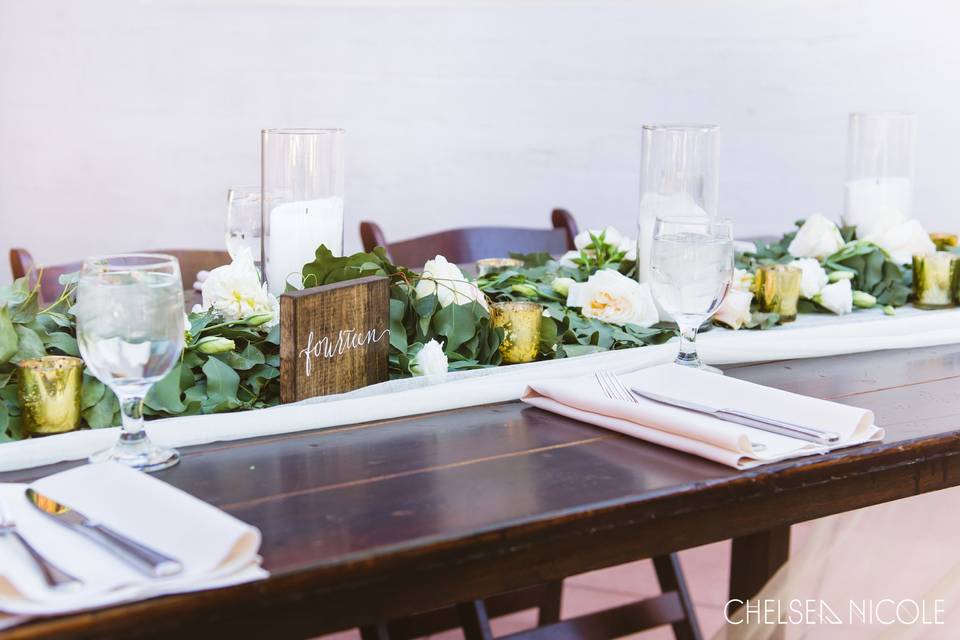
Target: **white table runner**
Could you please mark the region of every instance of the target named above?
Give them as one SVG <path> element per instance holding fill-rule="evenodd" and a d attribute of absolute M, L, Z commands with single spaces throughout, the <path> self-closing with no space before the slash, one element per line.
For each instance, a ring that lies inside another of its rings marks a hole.
<path fill-rule="evenodd" d="M 448 374 L 438 379 L 415 378 L 382 383 L 350 393 L 255 411 L 164 419 L 148 423 L 147 429 L 152 439 L 165 446 L 186 446 L 331 427 L 519 399 L 529 381 L 589 374 L 603 369 L 623 373 L 672 360 L 676 353 L 676 340 L 667 344 L 587 355 L 582 357 Z M 960 310 L 922 311 L 905 306 L 890 318 L 877 309 L 840 317 L 824 314 L 805 314 L 793 323 L 766 331 L 731 331 L 720 328 L 704 334 L 697 340 L 703 358 L 711 364 L 728 364 L 826 356 L 889 349 L 911 348 L 960 343 Z M 0 445 L 0 472 L 86 458 L 90 453 L 108 447 L 118 438 L 118 428 L 81 431 Z M 391 393 L 390 402 L 371 401 L 371 397 Z"/>

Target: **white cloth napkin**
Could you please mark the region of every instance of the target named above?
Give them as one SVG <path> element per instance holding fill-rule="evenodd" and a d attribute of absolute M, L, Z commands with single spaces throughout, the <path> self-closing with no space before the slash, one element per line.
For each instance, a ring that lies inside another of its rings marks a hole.
<path fill-rule="evenodd" d="M 885 431 L 873 424 L 874 417 L 871 411 L 767 387 L 729 377 L 680 366 L 670 363 L 619 376 L 626 386 L 719 409 L 735 409 L 840 434 L 840 442 L 827 446 L 725 421 L 704 413 L 672 406 L 639 397 L 636 403 L 607 398 L 594 376 L 562 380 L 551 380 L 530 384 L 521 399 L 537 407 L 661 445 L 703 457 L 739 469 L 882 439 Z"/>
<path fill-rule="evenodd" d="M 85 465 L 40 479 L 28 486 L 79 511 L 91 519 L 181 561 L 184 569 L 178 575 L 160 579 L 148 578 L 90 540 L 52 520 L 28 502 L 24 494 L 27 484 L 0 484 L 0 498 L 4 512 L 16 522 L 18 531 L 48 560 L 85 583 L 80 590 L 65 593 L 49 589 L 35 565 L 19 543 L 10 534 L 0 538 L 0 628 L 37 616 L 63 614 L 167 594 L 228 586 L 268 576 L 259 566 L 259 530 L 153 477 L 114 463 Z"/>

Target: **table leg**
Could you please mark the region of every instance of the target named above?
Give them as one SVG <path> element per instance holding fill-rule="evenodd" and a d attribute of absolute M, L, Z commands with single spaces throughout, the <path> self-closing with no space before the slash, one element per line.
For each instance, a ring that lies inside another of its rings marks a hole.
<path fill-rule="evenodd" d="M 469 602 L 461 603 L 456 606 L 465 640 L 492 640 L 493 637 L 485 604 L 483 600 L 476 600 Z"/>
<path fill-rule="evenodd" d="M 745 601 L 754 597 L 776 571 L 787 561 L 789 553 L 790 533 L 789 524 L 757 533 L 733 539 L 730 570 L 729 598 Z"/>

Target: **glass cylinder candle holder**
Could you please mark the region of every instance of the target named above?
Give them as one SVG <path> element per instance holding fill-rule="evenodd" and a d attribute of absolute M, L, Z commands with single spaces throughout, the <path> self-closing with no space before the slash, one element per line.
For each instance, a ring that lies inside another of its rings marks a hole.
<path fill-rule="evenodd" d="M 654 125 L 643 125 L 641 139 L 640 200 L 638 222 L 637 275 L 639 282 L 651 282 L 650 260 L 654 228 L 657 217 L 716 217 L 718 213 L 719 167 L 719 126 L 707 124 L 674 124 Z M 666 321 L 672 318 L 658 305 L 660 319 Z"/>
<path fill-rule="evenodd" d="M 957 255 L 949 252 L 939 251 L 926 254 L 917 254 L 913 256 L 913 304 L 917 307 L 927 309 L 935 309 L 951 307 L 957 303 L 958 289 L 958 274 L 960 270 Z"/>
<path fill-rule="evenodd" d="M 913 113 L 854 113 L 849 116 L 847 178 L 846 184 L 844 224 L 857 227 L 857 238 L 864 239 L 912 216 L 912 183 L 914 167 L 917 118 Z"/>
<path fill-rule="evenodd" d="M 510 258 L 487 258 L 478 260 L 477 259 L 476 266 L 477 277 L 481 277 L 485 275 L 496 273 L 510 269 L 515 269 L 523 267 L 523 261 L 518 259 Z"/>
<path fill-rule="evenodd" d="M 261 203 L 264 274 L 270 291 L 278 295 L 284 291 L 288 280 L 299 287 L 302 267 L 315 259 L 316 251 L 323 244 L 337 257 L 343 253 L 344 133 L 343 129 L 264 129 L 262 133 L 261 168 Z"/>
<path fill-rule="evenodd" d="M 504 328 L 504 337 L 499 348 L 503 362 L 509 364 L 531 362 L 535 360 L 539 351 L 540 339 L 540 332 L 543 310 L 542 305 L 528 301 L 508 301 L 491 304 L 491 317 L 493 326 Z"/>
<path fill-rule="evenodd" d="M 38 358 L 24 360 L 19 363 L 18 393 L 22 409 L 21 422 L 23 430 L 32 435 L 46 435 L 71 431 L 79 427 L 81 415 L 81 400 L 83 361 L 79 358 L 67 356 L 46 356 Z"/>
<path fill-rule="evenodd" d="M 760 311 L 768 313 L 778 313 L 780 322 L 789 322 L 795 320 L 797 315 L 802 275 L 801 269 L 784 265 L 764 265 L 757 269 L 754 285 L 754 290 Z"/>

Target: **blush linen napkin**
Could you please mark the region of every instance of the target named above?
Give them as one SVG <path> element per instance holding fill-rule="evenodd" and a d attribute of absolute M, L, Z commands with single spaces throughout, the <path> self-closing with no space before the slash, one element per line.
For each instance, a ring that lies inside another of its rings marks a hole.
<path fill-rule="evenodd" d="M 0 630 L 34 617 L 64 614 L 163 595 L 223 587 L 264 578 L 269 574 L 261 568 L 258 553 L 261 537 L 259 530 L 149 475 L 115 463 L 87 464 L 37 480 L 31 484 L 0 484 L 0 499 L 5 514 L 16 523 L 18 531 L 48 560 L 85 583 L 81 589 L 64 593 L 47 587 L 39 571 L 20 544 L 10 535 L 0 536 Z M 148 578 L 85 537 L 52 520 L 27 501 L 24 493 L 27 486 L 75 509 L 91 519 L 181 561 L 184 569 L 177 575 L 160 579 Z"/>
<path fill-rule="evenodd" d="M 768 463 L 882 439 L 885 431 L 873 424 L 874 418 L 871 411 L 820 399 L 808 397 L 670 363 L 619 376 L 626 386 L 665 396 L 690 401 L 716 409 L 735 409 L 823 430 L 835 431 L 841 436 L 838 444 L 827 446 L 725 421 L 703 413 L 668 405 L 639 397 L 638 404 L 607 398 L 593 376 L 548 381 L 530 384 L 521 398 L 524 402 L 543 409 L 654 443 L 696 455 L 738 469 L 745 469 Z"/>

